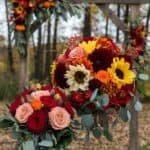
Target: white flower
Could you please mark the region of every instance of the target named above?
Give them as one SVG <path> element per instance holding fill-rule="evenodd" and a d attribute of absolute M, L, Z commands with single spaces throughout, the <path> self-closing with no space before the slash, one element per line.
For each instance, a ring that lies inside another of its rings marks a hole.
<path fill-rule="evenodd" d="M 67 79 L 67 83 L 69 86 L 69 91 L 75 91 L 80 90 L 84 91 L 88 89 L 89 83 L 90 79 L 91 81 L 90 71 L 86 69 L 84 65 L 77 65 L 75 66 L 71 65 L 70 64 L 69 69 L 70 70 L 66 71 L 65 78 Z"/>

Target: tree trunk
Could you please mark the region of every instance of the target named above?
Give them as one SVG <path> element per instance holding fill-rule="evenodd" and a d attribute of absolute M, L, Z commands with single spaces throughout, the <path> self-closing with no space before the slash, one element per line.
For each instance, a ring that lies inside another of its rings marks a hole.
<path fill-rule="evenodd" d="M 124 23 L 128 24 L 129 10 L 129 5 L 128 3 L 125 7 L 124 19 Z M 127 35 L 128 35 L 127 31 L 123 33 L 125 34 L 124 41 L 127 39 Z"/>
<path fill-rule="evenodd" d="M 90 6 L 86 6 L 85 11 L 84 23 L 83 34 L 84 37 L 90 37 L 91 35 L 91 17 Z"/>
<path fill-rule="evenodd" d="M 134 103 L 134 101 L 132 101 L 131 104 L 132 105 L 131 112 L 131 119 L 130 123 L 129 136 L 129 150 L 139 150 L 139 147 L 140 143 L 139 145 L 138 132 L 138 114 L 133 107 Z M 139 10 L 140 6 L 138 5 L 133 5 L 132 7 L 131 5 L 131 10 L 130 14 L 131 18 L 133 21 L 137 19 L 139 17 L 140 13 L 140 8 Z"/>
<path fill-rule="evenodd" d="M 52 48 L 53 54 L 52 58 L 53 57 L 52 59 L 54 60 L 56 58 L 57 52 L 57 39 L 58 25 L 59 19 L 59 15 L 60 14 L 56 13 L 54 27 L 54 32 L 53 39 L 53 43 Z"/>
<path fill-rule="evenodd" d="M 38 31 L 38 43 L 37 48 L 35 54 L 35 61 L 34 59 L 35 63 L 35 78 L 39 80 L 42 80 L 43 76 L 43 59 L 42 44 L 42 28 L 40 27 Z"/>
<path fill-rule="evenodd" d="M 50 72 L 49 74 L 50 70 L 50 65 L 52 62 L 51 58 L 52 60 L 51 53 L 51 20 L 49 17 L 47 25 L 47 40 L 46 51 L 46 55 L 45 70 L 44 77 L 49 77 L 49 76 Z"/>
<path fill-rule="evenodd" d="M 119 28 L 117 26 L 116 37 L 116 42 L 119 42 Z M 117 15 L 120 19 L 120 4 L 118 4 L 117 9 Z"/>
<path fill-rule="evenodd" d="M 109 22 L 109 17 L 106 16 L 106 20 L 105 31 L 105 36 L 108 36 L 108 32 Z"/>
<path fill-rule="evenodd" d="M 9 71 L 12 75 L 15 71 L 13 65 L 14 61 L 13 60 L 12 48 L 11 39 L 11 34 L 10 27 L 9 18 L 8 9 L 7 0 L 5 0 L 6 15 L 7 22 L 8 34 L 8 48 L 7 46 L 8 52 L 8 67 L 9 65 L 8 69 L 9 67 Z"/>
<path fill-rule="evenodd" d="M 146 26 L 146 34 L 147 32 L 146 37 L 148 35 L 149 31 L 149 26 L 150 22 L 149 24 L 150 20 L 150 4 L 149 6 L 147 15 Z"/>

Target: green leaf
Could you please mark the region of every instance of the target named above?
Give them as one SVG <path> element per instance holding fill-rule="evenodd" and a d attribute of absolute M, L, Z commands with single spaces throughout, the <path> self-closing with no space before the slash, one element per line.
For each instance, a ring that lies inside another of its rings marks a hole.
<path fill-rule="evenodd" d="M 106 138 L 110 141 L 114 140 L 113 139 L 112 135 L 110 134 L 108 130 L 104 130 L 104 132 L 103 133 Z"/>
<path fill-rule="evenodd" d="M 129 121 L 128 120 L 128 116 L 127 111 L 129 110 L 125 109 L 127 108 L 121 107 L 119 111 L 119 117 L 125 122 Z"/>
<path fill-rule="evenodd" d="M 69 129 L 68 128 L 61 131 L 57 131 L 59 132 L 56 134 L 57 143 L 56 147 L 59 149 L 64 148 L 71 143 L 71 142 L 73 138 L 73 132 Z"/>
<path fill-rule="evenodd" d="M 12 120 L 8 118 L 3 118 L 5 119 L 1 119 L 0 122 L 0 128 L 8 128 L 13 126 L 14 125 L 14 121 L 12 121 Z"/>
<path fill-rule="evenodd" d="M 98 88 L 93 91 L 95 92 L 93 92 L 91 97 L 90 98 L 90 102 L 93 102 L 95 100 L 98 93 L 99 88 L 98 90 Z"/>
<path fill-rule="evenodd" d="M 107 106 L 109 103 L 109 98 L 108 94 L 102 94 L 101 97 L 101 105 L 103 106 Z"/>
<path fill-rule="evenodd" d="M 139 79 L 146 81 L 149 80 L 149 76 L 150 75 L 146 74 L 141 73 L 140 75 L 139 73 Z"/>
<path fill-rule="evenodd" d="M 87 129 L 91 129 L 93 127 L 94 123 L 94 116 L 93 118 L 92 114 L 85 114 L 87 115 L 82 115 L 81 118 L 81 123 L 83 126 L 84 127 Z"/>
<path fill-rule="evenodd" d="M 140 112 L 142 109 L 142 105 L 140 101 L 136 101 L 135 106 L 134 104 L 134 109 L 138 112 Z"/>
<path fill-rule="evenodd" d="M 30 140 L 23 142 L 22 145 L 23 150 L 36 150 L 34 146 L 34 144 L 32 140 Z"/>
<path fill-rule="evenodd" d="M 102 133 L 101 129 L 98 127 L 94 127 L 96 128 L 93 128 L 92 132 L 93 130 L 93 136 L 98 139 L 101 137 Z"/>
<path fill-rule="evenodd" d="M 50 147 L 48 148 L 53 147 L 53 143 L 52 140 L 42 140 L 41 143 L 40 141 L 38 145 L 42 147 Z"/>

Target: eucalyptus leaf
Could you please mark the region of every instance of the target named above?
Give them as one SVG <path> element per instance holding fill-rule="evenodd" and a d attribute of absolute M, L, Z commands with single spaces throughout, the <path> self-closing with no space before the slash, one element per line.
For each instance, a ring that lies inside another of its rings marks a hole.
<path fill-rule="evenodd" d="M 53 147 L 53 143 L 52 140 L 42 140 L 41 143 L 40 141 L 38 145 L 42 147 L 46 147 L 50 148 Z"/>
<path fill-rule="evenodd" d="M 14 125 L 14 121 L 13 121 L 9 118 L 4 118 L 0 120 L 0 128 L 5 128 L 12 127 Z"/>
<path fill-rule="evenodd" d="M 109 103 L 109 98 L 108 94 L 102 94 L 101 97 L 101 105 L 103 106 L 107 106 Z"/>
<path fill-rule="evenodd" d="M 139 73 L 139 79 L 146 81 L 149 80 L 149 76 L 150 75 L 146 74 L 141 73 L 140 75 Z"/>
<path fill-rule="evenodd" d="M 104 130 L 104 132 L 103 133 L 106 138 L 110 141 L 114 140 L 113 139 L 112 135 L 110 134 L 108 130 Z"/>
<path fill-rule="evenodd" d="M 94 123 L 94 116 L 93 118 L 92 114 L 85 114 L 87 115 L 83 115 L 82 114 L 81 119 L 82 126 L 86 128 L 87 129 L 91 129 L 93 127 Z"/>
<path fill-rule="evenodd" d="M 98 88 L 93 91 L 95 92 L 93 92 L 91 97 L 90 98 L 90 102 L 93 102 L 95 100 L 98 93 L 99 88 L 98 90 Z"/>
<path fill-rule="evenodd" d="M 142 105 L 140 101 L 136 101 L 135 106 L 134 104 L 134 109 L 138 112 L 140 112 L 142 109 Z"/>
<path fill-rule="evenodd" d="M 34 144 L 32 140 L 29 140 L 24 142 L 23 141 L 22 146 L 23 150 L 36 150 Z"/>
<path fill-rule="evenodd" d="M 119 115 L 121 119 L 125 122 L 129 121 L 128 120 L 128 116 L 127 111 L 129 110 L 125 109 L 127 108 L 121 107 L 119 111 Z"/>
<path fill-rule="evenodd" d="M 98 127 L 94 127 L 96 128 L 93 128 L 92 132 L 93 130 L 93 136 L 98 139 L 101 137 L 102 133 L 101 129 Z"/>

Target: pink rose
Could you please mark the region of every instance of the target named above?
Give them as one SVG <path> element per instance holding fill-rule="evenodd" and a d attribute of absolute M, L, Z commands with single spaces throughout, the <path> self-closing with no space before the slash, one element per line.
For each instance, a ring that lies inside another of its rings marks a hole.
<path fill-rule="evenodd" d="M 32 106 L 28 103 L 25 103 L 21 105 L 16 109 L 15 119 L 16 118 L 19 123 L 26 123 L 28 120 L 29 116 L 31 116 L 34 111 L 33 110 Z"/>
<path fill-rule="evenodd" d="M 83 48 L 77 47 L 73 49 L 69 54 L 69 58 L 71 59 L 78 58 L 86 56 L 86 54 Z"/>
<path fill-rule="evenodd" d="M 64 129 L 64 128 L 68 127 L 71 121 L 71 117 L 69 113 L 67 112 L 65 108 L 60 107 L 56 107 L 52 109 L 48 114 L 50 123 L 53 129 L 58 130 Z"/>
<path fill-rule="evenodd" d="M 50 96 L 50 92 L 47 90 L 37 90 L 39 91 L 35 91 L 31 93 L 31 97 L 34 99 L 40 99 L 40 97 L 46 96 Z"/>
<path fill-rule="evenodd" d="M 57 59 L 57 62 L 60 63 L 65 62 L 67 58 L 65 54 L 60 54 Z"/>

